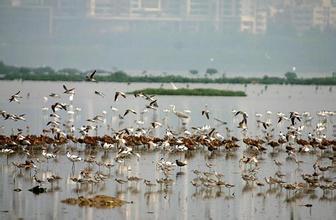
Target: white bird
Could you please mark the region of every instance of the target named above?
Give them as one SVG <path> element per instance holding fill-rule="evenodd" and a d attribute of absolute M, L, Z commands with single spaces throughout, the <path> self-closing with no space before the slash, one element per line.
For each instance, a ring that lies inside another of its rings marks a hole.
<path fill-rule="evenodd" d="M 56 155 L 52 153 L 47 153 L 44 149 L 42 152 L 42 156 L 46 158 L 48 162 L 49 159 L 56 158 Z"/>
<path fill-rule="evenodd" d="M 181 119 L 183 118 L 187 119 L 185 118 L 189 118 L 189 115 L 183 112 L 177 111 L 175 109 L 175 105 L 171 105 L 172 111 L 177 117 Z"/>
<path fill-rule="evenodd" d="M 71 154 L 70 153 L 68 150 L 66 155 L 69 160 L 74 163 L 82 160 L 82 158 L 77 155 Z"/>
<path fill-rule="evenodd" d="M 115 147 L 114 144 L 110 144 L 105 142 L 101 145 L 104 150 L 109 150 Z"/>

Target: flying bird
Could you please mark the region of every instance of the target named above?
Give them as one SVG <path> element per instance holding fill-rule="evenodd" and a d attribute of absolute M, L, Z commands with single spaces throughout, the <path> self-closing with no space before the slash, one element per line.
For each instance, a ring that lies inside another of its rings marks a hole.
<path fill-rule="evenodd" d="M 23 97 L 18 94 L 22 91 L 19 91 L 13 95 L 9 98 L 9 102 L 13 102 L 12 101 L 20 103 L 19 98 L 21 98 Z"/>
<path fill-rule="evenodd" d="M 117 101 L 119 96 L 122 96 L 123 98 L 127 98 L 126 97 L 125 93 L 118 91 L 115 93 L 114 101 Z"/>
<path fill-rule="evenodd" d="M 204 110 L 202 110 L 202 115 L 205 115 L 208 120 L 209 118 L 209 113 L 210 113 L 208 109 L 207 110 L 207 105 L 206 105 Z"/>
<path fill-rule="evenodd" d="M 94 70 L 91 74 L 87 74 L 86 77 L 86 81 L 92 82 L 96 82 L 96 78 L 95 80 L 94 75 L 96 74 L 96 70 Z"/>
<path fill-rule="evenodd" d="M 136 111 L 132 109 L 127 109 L 124 114 L 123 117 L 125 117 L 128 113 L 132 112 L 130 113 L 136 114 Z"/>
<path fill-rule="evenodd" d="M 64 93 L 67 94 L 75 94 L 75 88 L 68 89 L 64 84 L 63 87 L 65 89 Z"/>
<path fill-rule="evenodd" d="M 235 116 L 239 115 L 240 113 L 243 117 L 243 118 L 241 122 L 239 123 L 239 127 L 245 127 L 243 125 L 244 123 L 246 127 L 247 125 L 247 118 L 248 116 L 246 112 L 241 111 L 237 111 L 235 114 Z"/>
<path fill-rule="evenodd" d="M 105 94 L 99 91 L 94 91 L 95 94 L 100 96 L 103 97 L 105 96 Z"/>
<path fill-rule="evenodd" d="M 62 109 L 64 109 L 66 112 L 67 110 L 66 104 L 61 103 L 57 102 L 51 106 L 52 110 L 54 113 L 59 110 Z"/>
<path fill-rule="evenodd" d="M 290 116 L 289 117 L 291 120 L 292 125 L 294 126 L 295 122 L 295 119 L 298 119 L 296 120 L 301 121 L 300 116 L 301 115 L 297 112 L 290 112 Z"/>

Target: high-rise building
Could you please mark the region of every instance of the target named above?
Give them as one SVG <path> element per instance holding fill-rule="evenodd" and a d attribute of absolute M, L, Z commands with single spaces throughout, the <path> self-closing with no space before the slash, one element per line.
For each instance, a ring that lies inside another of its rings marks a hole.
<path fill-rule="evenodd" d="M 216 10 L 217 8 L 217 15 L 216 20 L 219 24 L 218 29 L 223 31 L 238 31 L 240 28 L 241 7 L 241 0 L 218 0 L 217 3 Z"/>
<path fill-rule="evenodd" d="M 187 16 L 192 17 L 193 17 L 196 19 L 209 19 L 212 14 L 212 0 L 187 0 Z"/>
<path fill-rule="evenodd" d="M 312 23 L 313 27 L 318 28 L 323 31 L 323 30 L 328 29 L 335 29 L 336 27 L 336 8 L 331 0 L 323 0 L 319 6 L 314 7 L 313 12 L 313 16 Z"/>
<path fill-rule="evenodd" d="M 268 8 L 263 4 L 257 4 L 260 3 L 256 0 L 241 0 L 241 23 L 240 30 L 243 32 L 258 34 L 265 33 L 267 29 L 268 12 Z"/>
<path fill-rule="evenodd" d="M 187 1 L 185 0 L 163 0 L 161 1 L 162 11 L 162 16 L 172 17 L 181 18 L 185 17 L 186 13 L 186 9 Z"/>

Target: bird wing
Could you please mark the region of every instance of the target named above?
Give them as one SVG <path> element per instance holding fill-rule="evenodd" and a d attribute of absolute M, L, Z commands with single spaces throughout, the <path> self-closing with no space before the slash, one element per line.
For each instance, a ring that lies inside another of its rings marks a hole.
<path fill-rule="evenodd" d="M 123 116 L 126 116 L 129 112 L 131 110 L 127 109 L 124 114 Z"/>
<path fill-rule="evenodd" d="M 96 72 L 96 70 L 95 70 L 90 74 L 89 78 L 90 77 L 91 80 L 94 76 Z"/>
<path fill-rule="evenodd" d="M 243 113 L 241 111 L 237 111 L 235 114 L 235 116 L 236 116 L 241 113 Z"/>
<path fill-rule="evenodd" d="M 114 101 L 117 101 L 119 93 L 120 92 L 116 92 L 115 94 Z"/>
<path fill-rule="evenodd" d="M 155 100 L 151 102 L 150 103 L 149 105 L 151 106 L 158 107 L 157 100 Z"/>
<path fill-rule="evenodd" d="M 279 117 L 278 122 L 279 123 L 282 121 L 283 117 Z"/>
<path fill-rule="evenodd" d="M 296 119 L 293 117 L 291 117 L 291 120 L 293 127 L 295 123 L 294 121 Z"/>
<path fill-rule="evenodd" d="M 264 122 L 262 122 L 263 126 L 266 131 L 267 128 L 267 124 Z"/>

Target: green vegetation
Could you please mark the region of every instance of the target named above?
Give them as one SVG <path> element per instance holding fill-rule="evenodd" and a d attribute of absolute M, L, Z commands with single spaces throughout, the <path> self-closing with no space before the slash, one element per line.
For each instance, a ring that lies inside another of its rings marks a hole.
<path fill-rule="evenodd" d="M 218 73 L 218 70 L 214 68 L 207 68 L 206 73 L 210 75 L 212 75 Z"/>
<path fill-rule="evenodd" d="M 148 88 L 146 89 L 133 91 L 131 94 L 144 93 L 144 94 L 153 95 L 175 95 L 196 96 L 246 96 L 246 93 L 242 91 L 234 91 L 226 90 L 210 89 L 198 88 L 192 89 L 184 88 L 173 90 L 175 89 L 167 89 L 157 88 L 159 89 L 153 88 Z"/>
<path fill-rule="evenodd" d="M 124 82 L 143 82 L 164 83 L 168 83 L 172 82 L 177 83 L 212 83 L 251 84 L 288 84 L 311 85 L 336 85 L 336 79 L 335 74 L 331 74 L 330 77 L 299 78 L 298 78 L 296 73 L 292 72 L 288 72 L 284 74 L 284 77 L 275 77 L 266 75 L 263 77 L 228 77 L 224 74 L 218 77 L 212 77 L 200 76 L 197 70 L 191 70 L 190 73 L 199 77 L 187 77 L 176 75 L 165 74 L 158 76 L 150 76 L 146 71 L 141 75 L 135 76 L 131 76 L 122 71 L 111 72 L 98 69 L 95 78 L 99 81 Z M 34 68 L 9 66 L 0 61 L 0 80 L 15 80 L 19 79 L 24 80 L 57 81 L 83 81 L 86 74 L 93 71 L 89 71 L 83 72 L 79 70 L 71 68 L 65 68 L 57 71 L 52 69 L 51 67 L 40 67 Z M 216 69 L 210 70 L 207 74 L 215 74 Z"/>
<path fill-rule="evenodd" d="M 294 72 L 289 72 L 285 73 L 285 76 L 288 81 L 295 80 L 297 79 L 297 74 Z"/>
<path fill-rule="evenodd" d="M 192 75 L 197 75 L 198 74 L 198 70 L 195 70 L 193 69 L 189 71 Z"/>

